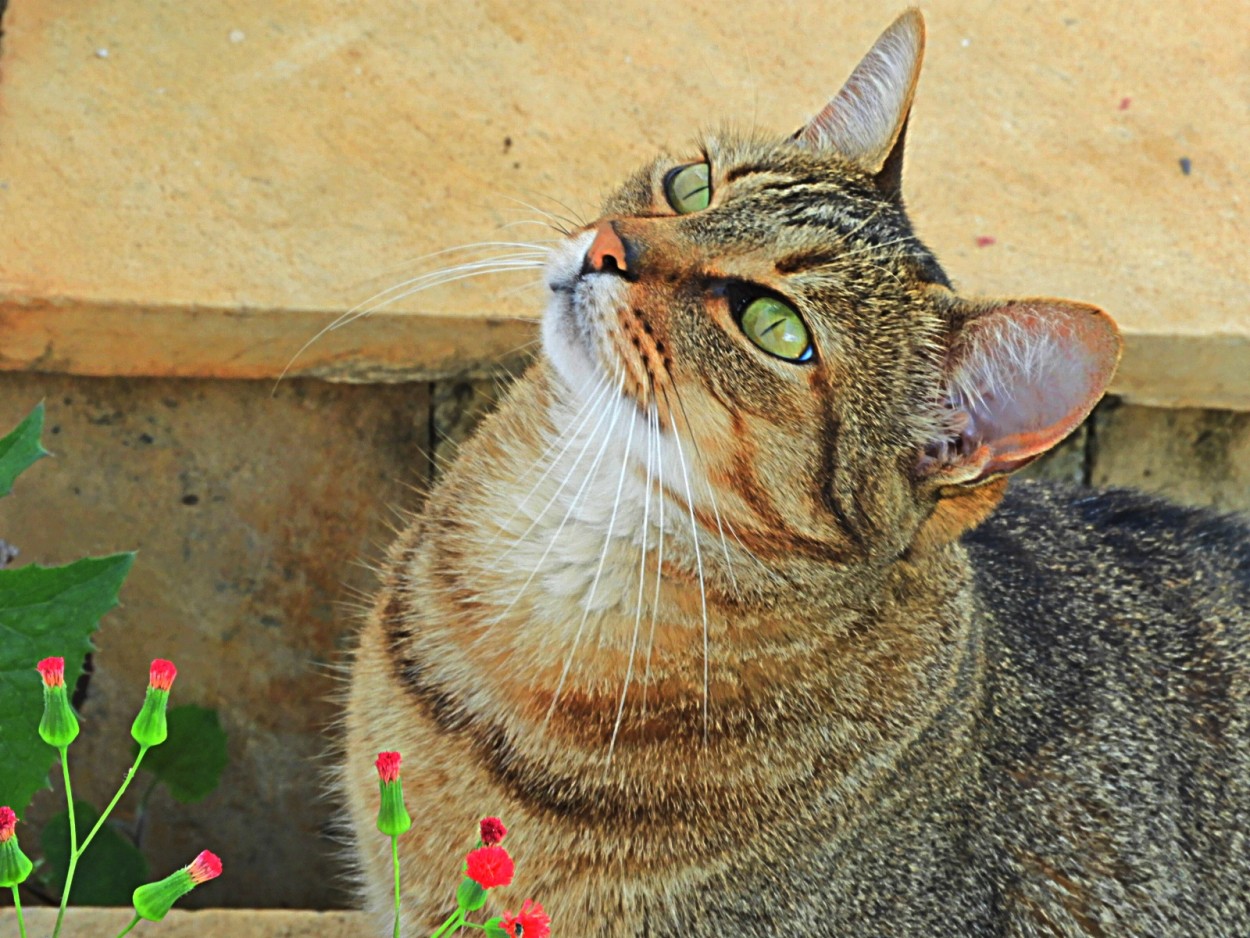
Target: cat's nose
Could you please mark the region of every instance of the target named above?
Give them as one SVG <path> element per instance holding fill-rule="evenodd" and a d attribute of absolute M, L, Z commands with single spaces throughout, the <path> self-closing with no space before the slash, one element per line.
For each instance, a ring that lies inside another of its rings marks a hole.
<path fill-rule="evenodd" d="M 585 256 L 582 273 L 598 273 L 615 274 L 630 280 L 634 273 L 630 268 L 630 253 L 628 245 L 619 235 L 611 221 L 600 221 L 596 228 L 596 235 Z"/>

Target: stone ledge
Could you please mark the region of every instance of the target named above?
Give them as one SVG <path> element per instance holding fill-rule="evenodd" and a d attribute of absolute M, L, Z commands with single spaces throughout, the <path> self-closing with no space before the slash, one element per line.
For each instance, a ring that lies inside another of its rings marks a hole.
<path fill-rule="evenodd" d="M 903 2 L 863 4 L 820 24 L 800 6 L 779 11 L 770 0 L 743 0 L 731 26 L 712 3 L 669 5 L 619 0 L 607 29 L 553 1 L 412 6 L 407 0 L 215 2 L 190 23 L 177 0 L 101 0 L 90 5 L 30 0 L 8 6 L 0 63 L 0 369 L 134 376 L 273 377 L 339 312 L 435 264 L 413 258 L 458 244 L 546 236 L 516 223 L 592 211 L 601 192 L 661 146 L 677 147 L 722 117 L 785 131 L 819 106 Z M 1105 306 L 1123 326 L 1128 348 L 1115 390 L 1134 403 L 1250 409 L 1250 321 L 1243 293 L 1250 279 L 1240 187 L 1250 142 L 1240 84 L 1250 5 L 1226 0 L 1202 17 L 1180 3 L 1144 9 L 1130 0 L 1101 3 L 952 0 L 929 10 L 929 52 L 910 135 L 907 191 L 919 229 L 968 292 L 1066 295 Z M 319 341 L 293 362 L 293 374 L 357 381 L 423 380 L 465 371 L 478 373 L 531 338 L 539 298 L 514 275 L 491 285 L 473 281 L 409 299 Z"/>
<path fill-rule="evenodd" d="M 149 935 L 161 938 L 363 938 L 371 933 L 370 924 L 362 912 L 321 912 L 296 910 L 211 909 L 190 911 L 174 909 L 160 923 L 140 923 L 131 934 L 138 938 L 145 938 Z M 134 910 L 121 908 L 69 908 L 61 933 L 66 938 L 104 938 L 118 934 L 131 920 Z M 23 908 L 28 936 L 42 936 L 51 934 L 57 910 L 45 907 Z M 16 916 L 11 908 L 0 909 L 0 938 L 19 938 Z"/>

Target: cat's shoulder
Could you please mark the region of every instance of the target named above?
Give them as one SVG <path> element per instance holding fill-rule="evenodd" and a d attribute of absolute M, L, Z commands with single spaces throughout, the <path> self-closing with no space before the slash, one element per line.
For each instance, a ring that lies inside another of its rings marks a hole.
<path fill-rule="evenodd" d="M 1176 680 L 1202 673 L 1239 674 L 1238 685 L 1250 676 L 1250 519 L 1240 515 L 1178 505 L 1153 495 L 1122 489 L 1101 490 L 1023 481 L 1014 485 L 1001 506 L 984 524 L 963 538 L 972 562 L 978 604 L 998 682 L 1032 684 L 1034 693 L 1050 691 L 1070 700 L 1117 686 L 1134 698 L 1149 674 L 1169 674 Z"/>
<path fill-rule="evenodd" d="M 1240 590 L 1244 600 L 1250 587 L 1250 516 L 1178 505 L 1163 498 L 1131 489 L 1096 489 L 1031 481 L 1016 481 L 999 507 L 986 522 L 963 538 L 984 587 L 1030 592 L 1052 589 L 1059 577 L 1073 584 L 1090 581 L 1100 594 L 1190 591 L 1206 593 L 1221 589 Z"/>

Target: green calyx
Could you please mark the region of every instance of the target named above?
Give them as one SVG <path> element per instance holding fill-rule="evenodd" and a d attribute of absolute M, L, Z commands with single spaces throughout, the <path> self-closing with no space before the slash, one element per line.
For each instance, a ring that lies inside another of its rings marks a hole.
<path fill-rule="evenodd" d="M 134 890 L 132 899 L 136 914 L 141 918 L 151 921 L 160 921 L 169 911 L 175 901 L 193 889 L 196 884 L 187 869 L 181 869 L 157 882 L 143 885 Z"/>
<path fill-rule="evenodd" d="M 15 835 L 6 840 L 0 842 L 0 888 L 6 888 L 18 885 L 26 880 L 33 868 L 33 864 L 21 850 Z"/>
<path fill-rule="evenodd" d="M 144 703 L 131 728 L 131 736 L 142 746 L 155 746 L 164 742 L 168 736 L 166 712 L 170 691 L 149 686 L 146 691 Z"/>
<path fill-rule="evenodd" d="M 65 685 L 51 686 L 44 684 L 44 712 L 39 725 L 39 734 L 46 743 L 54 748 L 63 749 L 72 743 L 79 733 L 79 725 L 72 707 L 69 702 Z"/>
<path fill-rule="evenodd" d="M 396 836 L 404 833 L 412 827 L 412 822 L 403 801 L 402 782 L 398 780 L 391 782 L 379 782 L 380 792 L 380 804 L 377 822 L 378 831 L 389 836 Z"/>

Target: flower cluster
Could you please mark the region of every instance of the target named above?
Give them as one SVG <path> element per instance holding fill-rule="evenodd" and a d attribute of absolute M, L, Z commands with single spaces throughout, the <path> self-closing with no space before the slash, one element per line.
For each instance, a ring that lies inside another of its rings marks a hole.
<path fill-rule="evenodd" d="M 166 714 L 170 691 L 177 673 L 174 663 L 162 658 L 151 661 L 148 686 L 143 704 L 132 725 L 131 735 L 139 744 L 139 751 L 116 796 L 92 829 L 80 840 L 71 815 L 70 826 L 70 858 L 54 935 L 58 934 L 71 887 L 76 864 L 100 829 L 112 808 L 124 794 L 148 749 L 164 742 L 168 734 Z M 48 657 L 35 665 L 43 684 L 44 711 L 39 726 L 40 738 L 60 752 L 69 811 L 74 811 L 67 760 L 67 748 L 79 734 L 78 720 L 68 698 L 64 657 Z M 219 876 L 222 870 L 220 858 L 208 851 L 203 851 L 186 867 L 159 881 L 137 887 L 132 896 L 136 916 L 123 933 L 129 932 L 140 919 L 161 920 L 176 900 L 197 886 Z M 17 818 L 11 808 L 0 806 L 0 886 L 12 887 L 20 933 L 25 934 L 17 887 L 31 873 L 32 863 L 20 850 L 15 833 Z"/>
<path fill-rule="evenodd" d="M 550 934 L 550 918 L 539 903 L 527 898 L 518 913 L 507 912 L 478 926 L 466 922 L 467 914 L 481 909 L 486 903 L 488 890 L 512 884 L 516 865 L 502 842 L 509 832 L 500 818 L 491 816 L 480 819 L 478 845 L 465 856 L 464 869 L 465 877 L 456 891 L 457 910 L 436 930 L 435 935 L 447 934 L 466 924 L 483 930 L 489 938 L 547 938 Z M 397 752 L 382 752 L 374 763 L 378 774 L 381 795 L 378 818 L 379 830 L 392 836 L 396 883 L 394 933 L 398 937 L 400 929 L 400 902 L 397 836 L 411 828 L 411 821 L 403 804 L 400 776 L 401 755 Z"/>

